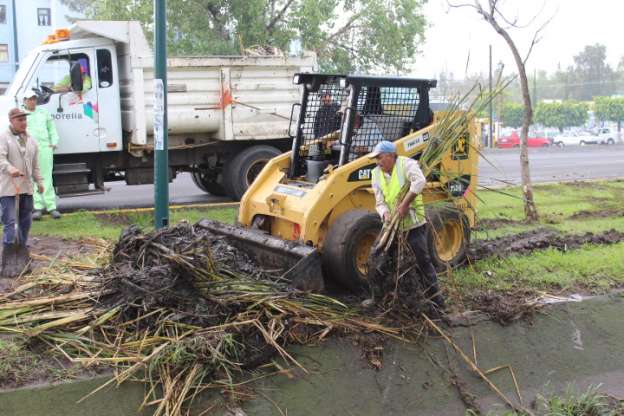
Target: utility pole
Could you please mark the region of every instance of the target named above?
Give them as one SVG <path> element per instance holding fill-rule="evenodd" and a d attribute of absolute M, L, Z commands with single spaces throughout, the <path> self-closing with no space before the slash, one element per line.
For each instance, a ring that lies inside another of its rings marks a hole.
<path fill-rule="evenodd" d="M 15 67 L 14 69 L 14 73 L 18 71 L 19 65 L 19 60 L 18 39 L 17 22 L 16 13 L 17 15 L 16 8 L 16 4 L 15 0 L 12 0 L 12 17 L 13 35 L 14 63 Z"/>
<path fill-rule="evenodd" d="M 493 88 L 492 65 L 492 46 L 490 43 L 489 48 L 489 101 L 488 105 L 489 109 L 489 132 L 487 146 L 492 147 L 494 146 L 493 135 L 493 113 L 492 92 Z"/>
<path fill-rule="evenodd" d="M 166 0 L 154 0 L 154 49 L 155 53 L 154 68 L 154 173 L 155 195 L 155 211 L 154 224 L 156 229 L 169 226 L 169 191 L 168 140 L 167 99 L 167 72 L 166 27 Z"/>

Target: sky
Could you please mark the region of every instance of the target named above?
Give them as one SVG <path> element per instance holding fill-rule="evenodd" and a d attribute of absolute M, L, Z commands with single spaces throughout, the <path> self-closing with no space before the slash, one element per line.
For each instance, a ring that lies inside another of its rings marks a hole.
<path fill-rule="evenodd" d="M 574 55 L 578 54 L 586 45 L 600 43 L 606 45 L 607 61 L 614 69 L 624 54 L 624 0 L 504 0 L 502 10 L 512 17 L 517 16 L 519 23 L 526 23 L 541 10 L 541 14 L 530 27 L 519 29 L 511 29 L 510 33 L 522 55 L 527 51 L 534 33 L 549 17 L 553 18 L 543 30 L 540 42 L 536 44 L 527 65 L 527 71 L 532 73 L 535 68 L 554 72 L 560 64 L 563 69 L 572 64 Z M 477 13 L 473 8 L 449 8 L 447 0 L 429 0 L 423 9 L 430 25 L 426 32 L 426 41 L 421 47 L 422 54 L 417 57 L 411 75 L 422 77 L 437 77 L 441 71 L 452 72 L 455 78 L 463 78 L 468 64 L 468 73 L 488 73 L 488 45 L 492 44 L 494 69 L 498 62 L 502 62 L 506 72 L 515 71 L 515 65 L 511 52 L 500 36 Z M 475 0 L 449 0 L 453 3 L 471 3 Z"/>

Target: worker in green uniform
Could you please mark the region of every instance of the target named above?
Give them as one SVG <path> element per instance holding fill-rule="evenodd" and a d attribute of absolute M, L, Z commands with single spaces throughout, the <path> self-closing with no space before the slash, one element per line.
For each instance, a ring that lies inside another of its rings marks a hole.
<path fill-rule="evenodd" d="M 89 72 L 88 60 L 85 58 L 79 58 L 77 62 L 79 63 L 80 67 L 81 74 L 83 82 L 83 86 L 82 91 L 78 91 L 81 93 L 85 93 L 92 88 L 92 81 Z M 68 92 L 72 90 L 71 81 L 71 75 L 67 74 L 52 87 L 53 92 Z"/>
<path fill-rule="evenodd" d="M 38 154 L 40 170 L 44 186 L 44 192 L 40 193 L 35 189 L 33 197 L 34 203 L 33 220 L 41 220 L 44 211 L 48 212 L 52 218 L 57 219 L 61 218 L 61 213 L 57 210 L 56 201 L 56 196 L 53 184 L 53 153 L 58 144 L 59 138 L 54 122 L 49 112 L 44 108 L 37 106 L 37 95 L 33 92 L 27 92 L 24 96 L 24 107 L 29 115 L 27 118 L 27 130 L 29 135 L 35 139 L 38 144 L 39 150 Z"/>

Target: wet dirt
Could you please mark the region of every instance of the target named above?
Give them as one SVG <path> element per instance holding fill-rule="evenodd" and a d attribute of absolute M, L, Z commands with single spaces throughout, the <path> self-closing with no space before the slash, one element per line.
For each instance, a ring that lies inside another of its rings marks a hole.
<path fill-rule="evenodd" d="M 89 254 L 94 251 L 94 247 L 85 241 L 75 240 L 52 236 L 31 236 L 28 243 L 31 254 L 37 256 L 45 256 L 51 260 L 37 259 L 33 259 L 31 266 L 33 271 L 39 268 L 47 266 L 56 258 L 77 257 Z M 8 291 L 16 284 L 16 279 L 0 278 L 0 293 Z"/>
<path fill-rule="evenodd" d="M 127 226 L 133 223 L 133 219 L 129 215 L 120 213 L 111 214 L 105 213 L 95 214 L 96 219 L 103 224 L 107 225 L 120 226 Z"/>
<path fill-rule="evenodd" d="M 617 217 L 624 216 L 624 210 L 620 209 L 614 209 L 608 209 L 595 211 L 587 210 L 580 211 L 573 214 L 568 218 L 571 219 L 576 220 L 580 219 L 597 218 L 602 218 Z"/>
<path fill-rule="evenodd" d="M 585 244 L 615 244 L 624 241 L 624 233 L 613 229 L 605 232 L 596 234 L 590 232 L 583 234 L 573 235 L 563 234 L 556 230 L 545 228 L 541 228 L 516 234 L 492 239 L 482 240 L 477 240 L 472 243 L 469 256 L 472 261 L 479 260 L 490 257 L 496 257 L 500 258 L 507 257 L 511 255 L 526 255 L 538 250 L 553 248 L 564 252 L 573 249 L 578 248 Z"/>
<path fill-rule="evenodd" d="M 479 219 L 477 223 L 476 231 L 492 230 L 507 226 L 520 225 L 526 224 L 526 222 L 519 220 L 515 220 L 507 218 L 491 218 L 486 219 Z"/>
<path fill-rule="evenodd" d="M 504 326 L 509 325 L 515 321 L 522 320 L 532 323 L 537 312 L 543 305 L 530 301 L 531 298 L 535 298 L 535 292 L 528 290 L 520 290 L 518 291 L 505 293 L 485 292 L 478 293 L 472 296 L 466 303 L 470 310 L 483 312 L 488 315 L 490 319 Z"/>

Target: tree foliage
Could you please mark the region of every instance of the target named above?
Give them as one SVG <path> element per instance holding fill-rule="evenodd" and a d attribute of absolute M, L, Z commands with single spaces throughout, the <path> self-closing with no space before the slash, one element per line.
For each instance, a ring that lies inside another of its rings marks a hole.
<path fill-rule="evenodd" d="M 535 121 L 540 124 L 546 127 L 556 127 L 562 132 L 564 128 L 583 125 L 588 120 L 587 106 L 583 103 L 572 101 L 564 101 L 562 102 L 555 102 L 549 103 L 541 102 L 537 105 L 535 113 Z"/>
<path fill-rule="evenodd" d="M 290 41 L 299 39 L 304 49 L 317 52 L 322 69 L 328 71 L 345 71 L 381 69 L 385 72 L 398 72 L 404 70 L 418 52 L 417 45 L 424 40 L 425 19 L 422 13 L 423 0 L 169 0 L 167 4 L 168 32 L 168 47 L 171 55 L 208 54 L 239 54 L 241 49 L 255 45 L 274 46 L 287 51 Z M 108 20 L 140 20 L 148 36 L 152 36 L 153 0 L 111 0 L 103 1 L 81 0 L 62 0 L 73 10 L 93 19 Z"/>
<path fill-rule="evenodd" d="M 523 104 L 511 102 L 505 102 L 502 106 L 500 117 L 501 120 L 504 125 L 510 127 L 517 128 L 521 127 L 523 123 L 524 113 L 524 108 Z"/>
<path fill-rule="evenodd" d="M 618 123 L 618 130 L 621 130 L 621 125 L 624 120 L 624 97 L 619 97 L 615 98 L 609 97 L 595 97 L 594 102 L 594 112 L 597 118 L 604 121 L 612 121 Z"/>
<path fill-rule="evenodd" d="M 617 70 L 612 69 L 606 62 L 606 46 L 599 44 L 585 46 L 573 59 L 574 63 L 565 69 L 560 68 L 553 74 L 540 74 L 537 79 L 537 88 L 540 98 L 545 99 L 579 100 L 584 101 L 591 101 L 594 96 L 612 95 L 618 92 L 624 93 L 624 66 L 618 66 Z"/>

